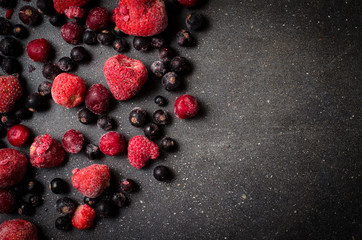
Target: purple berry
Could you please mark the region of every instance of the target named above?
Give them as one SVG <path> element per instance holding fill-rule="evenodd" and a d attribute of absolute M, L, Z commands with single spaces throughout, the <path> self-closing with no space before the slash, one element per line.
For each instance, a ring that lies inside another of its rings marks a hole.
<path fill-rule="evenodd" d="M 87 91 L 87 93 L 85 99 L 85 104 L 88 109 L 94 113 L 100 115 L 104 114 L 108 111 L 110 104 L 111 99 L 111 95 L 108 89 L 106 88 L 101 84 L 95 84 L 90 87 Z"/>

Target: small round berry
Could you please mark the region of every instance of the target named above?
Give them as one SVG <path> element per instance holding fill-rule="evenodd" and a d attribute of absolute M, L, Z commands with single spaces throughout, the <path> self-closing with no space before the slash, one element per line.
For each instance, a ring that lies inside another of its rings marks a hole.
<path fill-rule="evenodd" d="M 159 58 L 162 62 L 168 63 L 173 59 L 176 54 L 175 52 L 172 48 L 168 47 L 161 47 L 158 54 Z"/>
<path fill-rule="evenodd" d="M 85 104 L 88 109 L 94 113 L 100 115 L 104 114 L 108 111 L 110 104 L 111 98 L 111 94 L 108 89 L 101 84 L 95 84 L 88 88 L 85 99 Z"/>
<path fill-rule="evenodd" d="M 49 22 L 54 26 L 59 27 L 64 25 L 66 21 L 65 15 L 56 13 L 50 16 L 49 17 Z"/>
<path fill-rule="evenodd" d="M 99 143 L 100 150 L 105 154 L 110 156 L 114 156 L 119 154 L 122 153 L 125 148 L 125 141 L 123 137 L 123 136 L 116 132 L 112 131 L 113 132 L 108 132 L 101 137 Z"/>
<path fill-rule="evenodd" d="M 34 25 L 38 24 L 40 19 L 40 15 L 38 11 L 34 8 L 30 6 L 23 6 L 19 11 L 19 18 L 24 24 L 29 25 Z"/>
<path fill-rule="evenodd" d="M 84 200 L 83 198 L 84 203 L 92 207 L 94 207 L 96 205 L 97 201 L 97 199 L 95 198 L 84 197 Z"/>
<path fill-rule="evenodd" d="M 7 57 L 2 60 L 1 67 L 4 72 L 8 74 L 20 73 L 21 69 L 21 65 L 20 64 L 16 59 Z"/>
<path fill-rule="evenodd" d="M 177 98 L 174 105 L 174 111 L 176 115 L 179 119 L 184 119 L 193 117 L 197 114 L 199 109 L 198 104 L 196 100 L 193 96 L 186 94 Z"/>
<path fill-rule="evenodd" d="M 166 45 L 166 41 L 165 38 L 159 35 L 157 36 L 155 36 L 151 38 L 151 46 L 154 48 L 158 49 Z"/>
<path fill-rule="evenodd" d="M 167 104 L 167 99 L 165 97 L 161 96 L 156 96 L 154 100 L 155 103 L 159 106 L 166 106 Z"/>
<path fill-rule="evenodd" d="M 28 182 L 26 186 L 27 188 L 27 192 L 31 194 L 39 194 L 43 191 L 43 187 L 41 183 L 35 180 L 32 180 Z"/>
<path fill-rule="evenodd" d="M 39 111 L 42 107 L 44 102 L 44 98 L 38 93 L 32 93 L 26 98 L 25 103 L 25 107 L 27 107 L 29 111 L 34 112 Z"/>
<path fill-rule="evenodd" d="M 107 200 L 102 200 L 97 203 L 96 204 L 94 209 L 96 213 L 97 216 L 101 218 L 106 218 L 111 216 L 113 211 L 112 206 L 112 202 Z"/>
<path fill-rule="evenodd" d="M 161 125 L 165 125 L 170 124 L 171 120 L 171 118 L 167 111 L 159 109 L 160 110 L 155 111 L 153 115 L 153 119 L 154 123 Z"/>
<path fill-rule="evenodd" d="M 0 149 L 6 148 L 6 146 L 4 142 L 0 141 Z"/>
<path fill-rule="evenodd" d="M 132 125 L 136 127 L 143 127 L 148 121 L 147 112 L 144 110 L 138 107 L 136 107 L 130 112 L 129 116 L 129 120 Z"/>
<path fill-rule="evenodd" d="M 26 108 L 27 107 L 22 107 L 18 109 L 14 112 L 14 117 L 19 120 L 21 121 L 22 120 L 26 120 L 31 118 L 32 114 L 33 113 Z"/>
<path fill-rule="evenodd" d="M 70 198 L 66 197 L 65 197 L 58 199 L 56 202 L 55 207 L 58 212 L 64 216 L 72 216 L 77 206 L 76 202 Z"/>
<path fill-rule="evenodd" d="M 115 127 L 114 124 L 115 126 L 113 119 L 110 117 L 106 115 L 105 115 L 98 117 L 97 124 L 98 128 L 102 129 L 106 131 L 110 130 Z"/>
<path fill-rule="evenodd" d="M 18 24 L 14 26 L 12 30 L 12 35 L 17 38 L 20 39 L 24 39 L 28 37 L 29 33 L 29 32 L 26 27 L 21 24 Z"/>
<path fill-rule="evenodd" d="M 12 37 L 4 37 L 0 42 L 0 52 L 6 56 L 19 56 L 22 52 L 22 47 L 20 42 L 14 38 Z"/>
<path fill-rule="evenodd" d="M 101 152 L 98 146 L 94 144 L 88 144 L 86 147 L 85 151 L 86 155 L 89 158 L 87 159 L 93 160 L 99 158 L 100 158 L 101 154 Z"/>
<path fill-rule="evenodd" d="M 66 152 L 75 154 L 80 152 L 82 150 L 84 142 L 84 138 L 83 134 L 76 130 L 72 129 L 69 129 L 64 135 L 62 139 L 62 144 L 63 148 Z"/>
<path fill-rule="evenodd" d="M 66 181 L 60 178 L 55 178 L 50 182 L 49 187 L 49 188 L 53 193 L 58 194 L 63 194 L 67 192 L 68 188 Z"/>
<path fill-rule="evenodd" d="M 43 65 L 42 73 L 45 78 L 50 80 L 54 80 L 56 76 L 60 74 L 62 72 L 60 68 L 59 68 L 57 64 L 49 63 L 47 63 Z"/>
<path fill-rule="evenodd" d="M 55 221 L 55 227 L 59 230 L 66 231 L 70 229 L 72 225 L 71 222 L 71 218 L 67 216 L 62 216 L 58 217 Z"/>
<path fill-rule="evenodd" d="M 117 192 L 112 195 L 112 200 L 115 206 L 119 207 L 120 208 L 126 205 L 127 200 L 126 196 L 122 193 L 121 192 Z"/>
<path fill-rule="evenodd" d="M 71 51 L 70 55 L 72 60 L 76 62 L 84 62 L 88 60 L 89 58 L 89 54 L 87 50 L 83 47 L 79 46 L 78 47 L 74 47 Z"/>
<path fill-rule="evenodd" d="M 55 12 L 54 6 L 52 0 L 37 0 L 37 1 L 36 5 L 41 13 L 46 14 L 51 14 Z"/>
<path fill-rule="evenodd" d="M 16 147 L 20 147 L 25 145 L 29 137 L 30 133 L 29 129 L 25 126 L 20 124 L 19 125 L 15 125 L 11 127 L 8 131 L 7 136 L 8 140 L 11 145 Z"/>
<path fill-rule="evenodd" d="M 180 46 L 184 46 L 186 47 L 191 45 L 192 43 L 192 37 L 191 33 L 183 29 L 184 30 L 179 31 L 176 35 L 176 40 L 178 45 Z"/>
<path fill-rule="evenodd" d="M 48 59 L 50 54 L 51 48 L 50 44 L 49 43 L 46 39 L 42 38 L 40 39 L 36 39 L 29 42 L 26 49 L 28 56 L 35 62 L 47 62 Z"/>
<path fill-rule="evenodd" d="M 83 124 L 89 124 L 95 122 L 96 118 L 96 115 L 86 108 L 81 109 L 78 113 L 78 120 Z"/>
<path fill-rule="evenodd" d="M 51 97 L 51 94 L 52 82 L 48 81 L 43 81 L 38 87 L 38 91 L 41 96 L 46 97 Z"/>
<path fill-rule="evenodd" d="M 7 136 L 7 131 L 0 123 L 0 138 L 2 138 L 6 136 Z"/>
<path fill-rule="evenodd" d="M 195 12 L 194 12 L 190 14 L 186 17 L 186 25 L 188 29 L 193 30 L 198 30 L 202 28 L 204 24 L 204 18 L 202 14 Z"/>
<path fill-rule="evenodd" d="M 83 31 L 83 27 L 79 24 L 75 22 L 68 22 L 61 27 L 61 33 L 62 37 L 67 43 L 72 44 L 78 44 L 80 41 L 82 37 Z"/>
<path fill-rule="evenodd" d="M 10 127 L 19 123 L 19 120 L 14 117 L 11 113 L 7 114 L 2 114 L 0 118 L 0 123 L 5 127 Z"/>
<path fill-rule="evenodd" d="M 126 193 L 130 193 L 134 192 L 138 190 L 138 186 L 136 182 L 134 180 L 130 179 L 124 179 L 122 180 L 121 181 L 121 190 Z"/>
<path fill-rule="evenodd" d="M 115 25 L 112 29 L 112 33 L 117 37 L 124 37 L 128 35 L 123 32 Z"/>
<path fill-rule="evenodd" d="M 176 143 L 175 142 L 172 138 L 168 137 L 164 137 L 160 142 L 160 146 L 162 150 L 169 152 L 170 152 L 174 151 L 176 147 Z"/>
<path fill-rule="evenodd" d="M 88 30 L 84 32 L 83 37 L 83 42 L 88 45 L 92 45 L 98 43 L 97 38 L 97 32 Z"/>
<path fill-rule="evenodd" d="M 189 62 L 186 58 L 180 56 L 176 56 L 178 57 L 173 58 L 170 63 L 170 70 L 179 74 L 183 74 L 187 73 L 191 70 L 191 66 Z"/>
<path fill-rule="evenodd" d="M 6 35 L 10 33 L 12 27 L 10 21 L 3 17 L 0 17 L 0 35 Z"/>
<path fill-rule="evenodd" d="M 165 90 L 170 91 L 174 91 L 178 89 L 180 87 L 181 83 L 181 79 L 177 73 L 173 72 L 167 72 L 162 78 L 162 84 L 165 89 Z"/>
<path fill-rule="evenodd" d="M 109 15 L 107 9 L 103 7 L 94 7 L 96 8 L 91 9 L 88 14 L 86 20 L 86 24 L 88 28 L 94 31 L 99 31 L 104 29 L 107 28 L 107 27 L 109 23 Z"/>
<path fill-rule="evenodd" d="M 0 213 L 3 214 L 7 214 L 13 212 L 16 202 L 16 198 L 15 196 L 10 190 L 6 189 L 0 189 Z"/>
<path fill-rule="evenodd" d="M 127 41 L 125 40 L 127 39 L 121 38 L 116 38 L 113 43 L 112 46 L 114 50 L 120 53 L 123 52 L 127 51 L 129 49 L 129 45 Z"/>
<path fill-rule="evenodd" d="M 164 63 L 165 62 L 160 61 L 156 61 L 152 63 L 150 68 L 153 74 L 157 77 L 162 77 L 167 71 L 167 69 Z"/>
<path fill-rule="evenodd" d="M 161 181 L 165 181 L 170 179 L 171 175 L 171 171 L 165 166 L 162 165 L 155 167 L 153 172 L 153 176 L 154 176 L 156 180 Z"/>
<path fill-rule="evenodd" d="M 67 57 L 62 57 L 58 62 L 58 67 L 59 67 L 61 71 L 68 72 L 74 70 L 76 68 L 76 64 L 71 58 Z"/>
<path fill-rule="evenodd" d="M 30 195 L 29 198 L 29 202 L 33 207 L 37 207 L 41 205 L 43 201 L 42 202 L 42 197 L 39 195 Z"/>
<path fill-rule="evenodd" d="M 156 124 L 154 123 L 150 123 L 146 125 L 143 130 L 146 137 L 150 139 L 156 139 L 160 137 L 161 137 L 162 133 L 162 129 Z"/>
<path fill-rule="evenodd" d="M 35 211 L 34 207 L 29 203 L 25 202 L 23 202 L 19 205 L 18 210 L 18 214 L 21 215 L 33 215 Z"/>
<path fill-rule="evenodd" d="M 12 188 L 13 192 L 16 197 L 21 198 L 28 193 L 27 191 L 27 187 L 26 183 L 24 183 L 23 181 L 19 183 Z"/>
<path fill-rule="evenodd" d="M 105 45 L 107 46 L 112 45 L 112 44 L 115 39 L 113 34 L 107 30 L 103 30 L 103 31 L 97 34 L 97 40 L 100 44 Z"/>
<path fill-rule="evenodd" d="M 143 37 L 135 36 L 133 40 L 133 47 L 137 50 L 142 52 L 146 52 L 148 49 L 150 45 L 150 39 L 146 37 Z"/>

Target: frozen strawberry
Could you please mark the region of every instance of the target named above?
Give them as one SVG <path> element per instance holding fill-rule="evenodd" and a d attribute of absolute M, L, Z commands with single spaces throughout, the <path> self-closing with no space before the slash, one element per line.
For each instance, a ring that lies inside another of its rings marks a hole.
<path fill-rule="evenodd" d="M 116 24 L 119 29 L 127 34 L 131 35 L 140 36 L 152 36 L 161 33 L 167 27 L 168 23 L 168 19 L 165 7 L 164 0 L 119 0 L 118 10 L 116 10 Z"/>
<path fill-rule="evenodd" d="M 77 106 L 82 103 L 85 97 L 86 92 L 86 88 L 85 83 L 83 79 L 73 74 L 67 73 L 60 73 L 54 80 L 52 85 L 51 94 L 54 101 L 58 104 L 64 107 L 68 108 L 72 108 Z"/>
<path fill-rule="evenodd" d="M 5 240 L 36 240 L 38 239 L 38 231 L 35 225 L 32 223 L 26 220 L 22 219 L 14 219 L 12 220 L 8 220 L 3 222 L 0 226 L 0 239 Z"/>
<path fill-rule="evenodd" d="M 87 204 L 83 204 L 83 205 L 78 206 L 72 218 L 72 225 L 76 228 L 82 230 L 91 228 L 94 222 L 96 215 L 94 209 Z"/>
<path fill-rule="evenodd" d="M 60 143 L 55 140 L 48 134 L 44 134 L 36 137 L 30 148 L 30 162 L 34 167 L 41 168 L 49 168 L 57 166 L 61 164 L 64 160 L 65 153 Z"/>
<path fill-rule="evenodd" d="M 73 175 L 71 180 L 74 187 L 82 194 L 87 197 L 91 198 L 95 198 L 99 196 L 110 183 L 110 172 L 109 168 L 105 165 L 94 164 L 80 170 L 77 168 L 72 171 Z"/>
<path fill-rule="evenodd" d="M 194 97 L 190 95 L 186 94 L 184 95 L 182 95 L 176 99 L 174 106 L 174 111 L 176 115 L 179 119 L 184 119 L 193 117 L 197 114 L 199 110 L 198 103 Z"/>
<path fill-rule="evenodd" d="M 39 39 L 36 39 L 29 42 L 26 49 L 28 56 L 35 62 L 47 62 L 51 49 L 51 47 L 47 40 L 43 38 Z"/>
<path fill-rule="evenodd" d="M 122 153 L 125 148 L 125 141 L 123 137 L 119 133 L 112 131 L 110 132 L 108 132 L 101 137 L 99 144 L 100 150 L 105 154 L 110 156 L 114 156 L 119 154 Z"/>
<path fill-rule="evenodd" d="M 146 81 L 148 76 L 148 72 L 146 68 L 142 62 L 138 60 L 129 58 L 124 55 L 115 55 L 107 60 L 104 65 L 104 74 L 111 92 L 115 98 L 120 101 L 127 100 L 135 96 L 140 90 Z"/>
<path fill-rule="evenodd" d="M 26 156 L 20 152 L 14 149 L 6 148 L 2 149 L 0 149 L 0 187 L 5 187 L 14 185 L 18 183 L 24 176 L 26 172 L 27 168 L 27 164 L 28 162 Z"/>
<path fill-rule="evenodd" d="M 151 159 L 156 159 L 159 155 L 159 149 L 158 145 L 147 138 L 141 135 L 133 137 L 129 142 L 128 147 L 128 157 L 131 165 L 136 168 L 140 169 L 145 166 L 146 162 Z"/>
<path fill-rule="evenodd" d="M 64 13 L 66 9 L 72 6 L 75 7 L 80 7 L 84 6 L 90 2 L 90 0 L 53 0 L 55 10 L 59 13 L 62 14 Z"/>
<path fill-rule="evenodd" d="M 65 13 L 66 17 L 70 19 L 74 19 L 77 18 L 81 19 L 84 15 L 85 14 L 85 10 L 84 9 L 79 7 L 72 6 L 68 8 L 67 8 L 64 13 Z"/>
<path fill-rule="evenodd" d="M 69 129 L 64 135 L 62 140 L 62 144 L 65 151 L 69 153 L 79 153 L 83 147 L 84 142 L 84 138 L 83 134 L 76 130 L 72 129 Z"/>
<path fill-rule="evenodd" d="M 12 76 L 0 76 L 0 113 L 5 113 L 11 111 L 15 105 L 15 103 L 19 100 L 23 93 L 21 84 L 20 83 L 16 77 Z"/>

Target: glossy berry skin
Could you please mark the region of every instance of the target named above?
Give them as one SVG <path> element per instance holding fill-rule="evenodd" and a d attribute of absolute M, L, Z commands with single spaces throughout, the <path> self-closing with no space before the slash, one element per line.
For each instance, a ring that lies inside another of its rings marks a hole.
<path fill-rule="evenodd" d="M 190 95 L 186 94 L 177 98 L 174 105 L 174 111 L 176 115 L 179 119 L 184 119 L 193 117 L 197 114 L 199 110 L 198 103 L 194 97 Z"/>
<path fill-rule="evenodd" d="M 171 118 L 167 111 L 163 110 L 160 109 L 160 110 L 155 111 L 153 115 L 153 119 L 154 123 L 161 125 L 165 125 L 170 124 L 171 120 Z"/>
<path fill-rule="evenodd" d="M 167 72 L 162 78 L 162 84 L 165 89 L 165 90 L 170 91 L 174 91 L 178 89 L 180 87 L 181 83 L 181 79 L 179 75 L 177 73 L 173 72 Z"/>
<path fill-rule="evenodd" d="M 105 45 L 107 46 L 112 45 L 112 44 L 114 40 L 115 39 L 113 34 L 107 30 L 103 30 L 103 31 L 97 34 L 97 40 L 100 44 Z"/>
<path fill-rule="evenodd" d="M 1 17 L 0 18 L 0 35 L 6 35 L 10 33 L 12 25 L 11 27 L 11 25 L 10 21 L 5 18 Z"/>
<path fill-rule="evenodd" d="M 176 35 L 176 41 L 179 46 L 187 47 L 191 45 L 192 43 L 192 37 L 191 33 L 185 30 L 185 29 L 181 29 Z"/>
<path fill-rule="evenodd" d="M 77 205 L 75 201 L 70 198 L 66 197 L 64 197 L 57 200 L 55 206 L 56 210 L 63 216 L 72 216 L 72 215 L 76 209 Z"/>
<path fill-rule="evenodd" d="M 170 152 L 174 151 L 176 147 L 176 143 L 175 142 L 172 138 L 168 137 L 164 137 L 160 142 L 160 146 L 162 150 L 169 152 Z"/>
<path fill-rule="evenodd" d="M 38 11 L 34 8 L 30 6 L 23 6 L 19 11 L 19 19 L 26 25 L 36 25 L 38 24 L 40 19 L 40 15 Z"/>
<path fill-rule="evenodd" d="M 42 197 L 39 195 L 30 195 L 29 198 L 29 202 L 33 207 L 37 207 L 41 205 L 42 203 Z"/>
<path fill-rule="evenodd" d="M 180 56 L 176 56 L 178 57 L 173 58 L 170 63 L 170 70 L 176 73 L 180 74 L 184 74 L 188 73 L 191 69 L 191 66 L 189 62 L 186 58 Z"/>
<path fill-rule="evenodd" d="M 20 73 L 21 68 L 20 64 L 16 59 L 7 57 L 2 60 L 1 67 L 4 72 L 8 74 Z"/>
<path fill-rule="evenodd" d="M 49 20 L 50 24 L 52 24 L 54 26 L 59 27 L 65 24 L 66 20 L 65 15 L 56 13 L 54 14 L 50 16 L 49 15 Z"/>
<path fill-rule="evenodd" d="M 138 186 L 136 182 L 134 180 L 130 179 L 123 179 L 122 181 L 121 179 L 121 183 L 120 186 L 122 191 L 126 193 L 130 193 L 134 192 L 138 190 Z"/>
<path fill-rule="evenodd" d="M 28 109 L 29 111 L 34 112 L 39 111 L 42 107 L 44 102 L 44 98 L 38 93 L 32 93 L 27 97 L 25 101 L 25 105 Z"/>
<path fill-rule="evenodd" d="M 53 193 L 58 194 L 62 194 L 66 193 L 68 189 L 66 181 L 62 180 L 64 179 L 57 178 L 55 178 L 50 182 L 49 187 L 49 188 Z"/>
<path fill-rule="evenodd" d="M 103 7 L 96 7 L 92 9 L 91 9 L 88 14 L 86 20 L 86 24 L 88 28 L 94 31 L 99 31 L 104 29 L 108 26 L 109 22 L 109 15 L 107 9 Z"/>
<path fill-rule="evenodd" d="M 83 42 L 88 45 L 92 45 L 98 43 L 97 38 L 97 32 L 88 30 L 84 32 L 83 37 Z"/>
<path fill-rule="evenodd" d="M 175 52 L 172 48 L 168 47 L 161 47 L 158 54 L 159 58 L 162 62 L 168 63 L 173 59 L 176 54 Z"/>
<path fill-rule="evenodd" d="M 21 121 L 24 120 L 30 119 L 32 115 L 32 112 L 30 111 L 25 107 L 22 107 L 20 108 L 16 110 L 15 109 L 14 116 L 15 118 Z"/>
<path fill-rule="evenodd" d="M 162 131 L 160 127 L 156 124 L 154 123 L 150 123 L 144 126 L 146 127 L 143 128 L 145 136 L 150 139 L 156 139 L 162 136 Z"/>
<path fill-rule="evenodd" d="M 204 19 L 203 15 L 197 12 L 194 12 L 190 14 L 186 17 L 186 25 L 188 29 L 193 30 L 198 30 L 202 28 L 204 24 Z"/>
<path fill-rule="evenodd" d="M 83 27 L 79 24 L 74 22 L 68 22 L 61 27 L 61 33 L 62 37 L 67 43 L 72 44 L 78 44 L 82 38 L 83 31 Z"/>
<path fill-rule="evenodd" d="M 123 52 L 127 51 L 129 49 L 129 45 L 127 41 L 125 40 L 127 39 L 121 38 L 116 38 L 113 43 L 112 46 L 114 50 L 120 53 Z"/>
<path fill-rule="evenodd" d="M 47 62 L 51 49 L 51 47 L 49 43 L 46 39 L 42 38 L 40 39 L 36 39 L 29 42 L 26 49 L 28 56 L 35 62 Z"/>
<path fill-rule="evenodd" d="M 44 14 L 48 15 L 54 13 L 55 11 L 54 6 L 52 0 L 37 0 L 37 1 L 36 5 L 39 10 Z"/>
<path fill-rule="evenodd" d="M 47 79 L 52 80 L 54 80 L 56 76 L 60 74 L 62 72 L 60 68 L 59 68 L 57 64 L 51 63 L 50 62 L 45 64 L 44 65 L 42 71 L 43 76 Z"/>
<path fill-rule="evenodd" d="M 34 207 L 29 203 L 25 202 L 23 202 L 19 205 L 18 210 L 18 214 L 21 215 L 33 215 L 35 211 Z"/>
<path fill-rule="evenodd" d="M 6 56 L 18 56 L 20 55 L 22 51 L 22 47 L 19 41 L 12 37 L 4 37 L 0 42 L 0 52 Z"/>
<path fill-rule="evenodd" d="M 144 110 L 138 107 L 136 107 L 130 112 L 129 116 L 129 120 L 132 125 L 136 127 L 143 127 L 148 121 L 147 112 Z"/>
<path fill-rule="evenodd" d="M 67 216 L 62 216 L 58 217 L 55 221 L 55 227 L 59 230 L 66 231 L 70 229 L 72 225 L 71 222 L 71 218 Z"/>
<path fill-rule="evenodd" d="M 28 37 L 29 33 L 28 29 L 24 26 L 22 24 L 19 24 L 15 25 L 12 29 L 12 35 L 17 38 L 20 39 L 24 39 Z"/>
<path fill-rule="evenodd" d="M 62 57 L 58 62 L 58 67 L 59 67 L 61 71 L 66 72 L 68 72 L 74 70 L 76 68 L 76 64 L 71 58 L 67 57 Z"/>
<path fill-rule="evenodd" d="M 15 125 L 11 127 L 8 131 L 7 136 L 8 140 L 11 145 L 16 147 L 20 147 L 25 145 L 29 137 L 30 133 L 29 129 L 25 126 L 20 124 L 19 125 Z"/>
<path fill-rule="evenodd" d="M 113 119 L 110 117 L 106 115 L 105 115 L 98 117 L 97 124 L 98 128 L 102 129 L 106 131 L 108 131 L 115 127 L 113 126 L 115 125 Z"/>
<path fill-rule="evenodd" d="M 165 62 L 160 61 L 156 61 L 152 63 L 150 69 L 155 76 L 158 77 L 162 77 L 167 71 L 167 69 L 164 63 Z"/>
<path fill-rule="evenodd" d="M 149 48 L 150 44 L 150 39 L 146 37 L 143 37 L 135 36 L 133 40 L 133 47 L 137 50 L 142 52 L 146 52 Z"/>
<path fill-rule="evenodd" d="M 113 212 L 112 206 L 112 202 L 108 200 L 102 200 L 97 203 L 96 204 L 94 209 L 97 216 L 101 218 L 106 218 L 111 216 Z"/>
<path fill-rule="evenodd" d="M 10 190 L 6 189 L 0 189 L 0 214 L 7 214 L 13 212 L 16 202 L 16 198 L 15 196 Z"/>
<path fill-rule="evenodd" d="M 95 206 L 97 202 L 97 198 L 94 198 L 84 197 L 83 202 L 84 200 L 84 203 L 92 207 L 93 207 Z"/>
<path fill-rule="evenodd" d="M 111 200 L 112 200 L 114 205 L 120 208 L 125 206 L 127 202 L 127 198 L 126 197 L 123 193 L 119 192 L 113 194 Z"/>
<path fill-rule="evenodd" d="M 51 97 L 51 92 L 52 82 L 48 81 L 43 81 L 43 82 L 39 84 L 38 89 L 39 94 L 43 97 Z"/>
<path fill-rule="evenodd" d="M 72 129 L 69 129 L 64 135 L 62 139 L 62 144 L 63 148 L 66 152 L 75 154 L 78 153 L 82 150 L 84 143 L 84 138 L 83 134 L 76 130 Z"/>
<path fill-rule="evenodd" d="M 154 48 L 158 49 L 166 45 L 166 41 L 165 38 L 159 35 L 157 36 L 155 36 L 151 38 L 151 46 Z"/>
<path fill-rule="evenodd" d="M 167 104 L 167 99 L 165 97 L 161 96 L 156 96 L 154 100 L 155 103 L 159 106 L 166 106 Z"/>
<path fill-rule="evenodd" d="M 94 113 L 100 115 L 105 114 L 109 109 L 111 98 L 111 94 L 108 89 L 101 84 L 93 84 L 87 91 L 85 99 L 85 104 L 88 109 Z"/>
<path fill-rule="evenodd" d="M 96 115 L 89 110 L 90 109 L 84 108 L 82 109 L 78 112 L 78 120 L 83 124 L 89 124 L 95 122 L 97 117 L 96 116 Z"/>
<path fill-rule="evenodd" d="M 78 47 L 74 47 L 71 51 L 70 55 L 72 60 L 76 62 L 84 62 L 88 60 L 89 58 L 89 54 L 87 50 L 83 47 L 79 46 Z"/>
<path fill-rule="evenodd" d="M 27 190 L 28 193 L 33 194 L 39 194 L 43 191 L 43 187 L 41 183 L 35 180 L 32 180 L 28 182 L 26 186 Z"/>
<path fill-rule="evenodd" d="M 155 167 L 153 171 L 153 176 L 154 176 L 156 180 L 161 181 L 165 181 L 170 179 L 171 175 L 171 171 L 165 166 L 162 165 Z"/>

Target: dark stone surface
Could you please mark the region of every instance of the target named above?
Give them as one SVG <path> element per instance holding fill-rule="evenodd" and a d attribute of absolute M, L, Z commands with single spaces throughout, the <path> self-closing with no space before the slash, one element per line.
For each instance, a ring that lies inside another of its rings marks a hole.
<path fill-rule="evenodd" d="M 128 114 L 136 105 L 146 109 L 151 113 L 160 108 L 152 102 L 156 95 L 166 96 L 170 102 L 166 109 L 172 113 L 174 98 L 184 93 L 190 93 L 199 99 L 203 111 L 195 119 L 183 121 L 173 118 L 173 124 L 164 130 L 178 142 L 179 148 L 175 153 L 165 154 L 144 169 L 138 171 L 129 165 L 126 154 L 116 157 L 108 157 L 95 161 L 88 160 L 83 153 L 70 156 L 66 163 L 54 169 L 35 169 L 34 176 L 46 186 L 55 177 L 65 178 L 70 184 L 71 170 L 99 162 L 110 166 L 114 183 L 125 177 L 135 179 L 140 184 L 140 192 L 129 194 L 130 204 L 112 219 L 101 219 L 92 230 L 62 232 L 53 227 L 57 214 L 53 206 L 59 197 L 46 188 L 43 195 L 44 203 L 33 217 L 23 217 L 37 224 L 43 239 L 358 239 L 361 233 L 359 211 L 361 172 L 361 38 L 361 4 L 356 1 L 252 1 L 218 1 L 214 0 L 197 9 L 207 17 L 208 25 L 203 31 L 194 33 L 197 45 L 190 48 L 177 47 L 173 39 L 172 44 L 179 53 L 193 62 L 193 72 L 184 78 L 185 84 L 181 91 L 175 93 L 165 92 L 159 80 L 151 78 L 138 96 L 130 101 L 115 103 L 110 114 L 119 124 L 117 130 L 128 139 L 143 132 L 139 129 L 132 127 L 128 121 Z M 37 135 L 47 133 L 59 140 L 68 129 L 76 129 L 84 133 L 89 142 L 97 143 L 104 131 L 94 125 L 86 126 L 78 122 L 76 113 L 81 107 L 67 110 L 50 101 L 49 111 L 34 113 L 32 120 L 23 122 Z M 88 87 L 96 82 L 106 85 L 102 70 L 105 60 L 116 53 L 112 48 L 98 45 L 97 47 L 84 46 L 92 52 L 92 62 L 80 66 L 75 73 L 85 79 Z M 72 47 L 62 40 L 59 29 L 51 26 L 45 18 L 40 26 L 30 28 L 31 36 L 23 41 L 24 45 L 30 40 L 43 37 L 49 40 L 55 49 L 55 61 L 69 54 Z M 44 79 L 41 74 L 41 64 L 32 62 L 24 53 L 22 57 L 23 75 L 29 92 L 33 92 Z M 157 182 L 152 175 L 153 168 L 161 164 L 170 167 L 174 173 L 174 181 L 167 183 Z M 147 67 L 157 58 L 157 51 L 142 53 L 132 50 L 125 55 L 144 61 Z M 67 195 L 81 202 L 83 197 L 73 189 Z M 11 22 L 20 23 L 16 12 L 25 2 L 19 1 Z M 101 3 L 110 10 L 117 6 L 117 0 Z M 19 217 L 19 215 L 0 215 L 1 221 Z M 190 10 L 183 10 L 177 18 L 181 21 Z M 30 73 L 26 69 L 30 63 L 37 69 Z M 183 23 L 169 32 L 178 32 Z M 28 148 L 22 148 L 23 153 L 28 154 Z M 28 4 L 35 6 L 35 0 Z M 129 44 L 133 38 L 127 37 Z"/>

